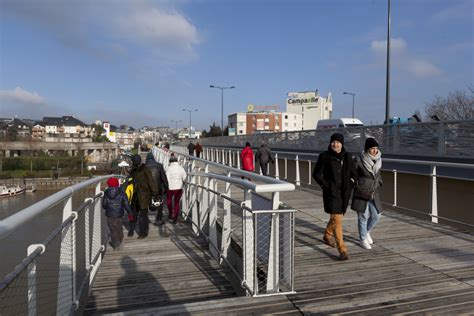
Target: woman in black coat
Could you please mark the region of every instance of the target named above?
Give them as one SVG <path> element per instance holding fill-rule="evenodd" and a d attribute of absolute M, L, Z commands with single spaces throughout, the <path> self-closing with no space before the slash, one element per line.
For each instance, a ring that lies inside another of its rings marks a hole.
<path fill-rule="evenodd" d="M 373 242 L 370 232 L 373 228 L 380 218 L 382 209 L 379 194 L 379 189 L 383 184 L 380 171 L 382 164 L 381 153 L 378 149 L 378 142 L 373 138 L 368 138 L 365 143 L 364 150 L 355 160 L 358 181 L 356 189 L 354 192 L 351 208 L 358 212 L 358 223 L 360 243 L 361 247 L 365 249 L 371 249 Z"/>
<path fill-rule="evenodd" d="M 348 260 L 347 249 L 343 241 L 342 222 L 342 218 L 345 213 L 349 202 L 355 179 L 355 169 L 353 160 L 350 154 L 346 152 L 343 145 L 344 139 L 342 134 L 336 133 L 331 136 L 330 143 L 328 150 L 320 154 L 313 172 L 313 177 L 323 190 L 323 200 L 325 212 L 331 214 L 324 234 L 323 241 L 331 247 L 337 247 L 340 254 L 340 260 Z"/>

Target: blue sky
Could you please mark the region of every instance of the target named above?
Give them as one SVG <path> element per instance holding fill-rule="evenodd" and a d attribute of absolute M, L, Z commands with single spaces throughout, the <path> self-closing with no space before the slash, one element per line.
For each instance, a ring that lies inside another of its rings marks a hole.
<path fill-rule="evenodd" d="M 36 119 L 48 116 L 73 114 L 88 123 L 97 119 L 135 126 L 176 126 L 172 121 L 182 120 L 178 126 L 189 126 L 189 114 L 181 109 L 198 109 L 193 115 L 193 126 L 206 129 L 213 122 L 220 124 L 220 91 L 208 85 L 235 85 L 236 89 L 225 91 L 225 114 L 245 110 L 247 105 L 280 105 L 284 111 L 286 92 L 318 90 L 322 96 L 333 95 L 333 117 L 351 117 L 352 98 L 341 93 L 345 91 L 355 92 L 355 115 L 367 123 L 382 123 L 385 113 L 385 55 L 387 0 L 266 0 L 189 0 L 163 1 L 141 0 L 130 1 L 96 0 L 0 0 L 0 117 L 19 117 Z M 409 116 L 417 109 L 423 111 L 426 102 L 455 90 L 464 90 L 473 85 L 474 0 L 392 0 L 392 116 Z"/>

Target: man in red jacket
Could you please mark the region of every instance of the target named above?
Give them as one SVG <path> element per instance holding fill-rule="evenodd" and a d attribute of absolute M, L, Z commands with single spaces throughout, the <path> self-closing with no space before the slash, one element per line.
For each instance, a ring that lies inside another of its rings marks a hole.
<path fill-rule="evenodd" d="M 249 142 L 246 142 L 246 144 L 240 155 L 240 157 L 242 164 L 242 169 L 246 171 L 253 172 L 254 170 L 254 158 L 253 151 Z M 242 179 L 244 178 L 243 176 Z"/>

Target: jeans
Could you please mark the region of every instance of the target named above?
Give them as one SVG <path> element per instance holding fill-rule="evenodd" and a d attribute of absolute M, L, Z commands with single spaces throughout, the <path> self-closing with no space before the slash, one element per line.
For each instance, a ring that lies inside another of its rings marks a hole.
<path fill-rule="evenodd" d="M 370 231 L 380 219 L 381 214 L 379 214 L 373 200 L 367 202 L 367 206 L 364 212 L 358 212 L 358 221 L 359 237 L 361 241 L 365 240 L 367 237 L 367 235 Z"/>

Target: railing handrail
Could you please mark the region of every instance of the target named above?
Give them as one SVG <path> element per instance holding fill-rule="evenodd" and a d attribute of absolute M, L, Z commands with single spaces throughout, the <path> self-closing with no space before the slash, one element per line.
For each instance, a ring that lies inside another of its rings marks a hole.
<path fill-rule="evenodd" d="M 288 191 L 293 191 L 295 188 L 294 184 L 282 181 L 278 183 L 256 184 L 256 183 L 241 179 L 238 179 L 219 174 L 211 173 L 194 172 L 190 172 L 189 175 L 195 175 L 204 177 L 208 177 L 220 180 L 226 182 L 241 186 L 246 189 L 249 189 L 257 193 L 275 192 Z M 254 175 L 253 173 L 247 172 L 250 175 Z M 263 178 L 269 178 L 268 176 Z"/>
<path fill-rule="evenodd" d="M 193 160 L 201 162 L 206 165 L 214 166 L 237 175 L 244 176 L 244 177 L 264 182 L 264 184 L 257 185 L 261 191 L 254 191 L 257 192 L 265 192 L 288 191 L 292 191 L 295 189 L 295 185 L 291 183 L 281 180 L 270 177 L 265 176 L 247 171 L 222 164 L 183 153 L 171 150 L 168 152 L 174 153 L 178 155 L 183 156 L 190 160 Z M 229 177 L 224 176 L 225 179 L 219 179 L 228 182 Z M 153 147 L 157 150 L 162 150 L 161 148 Z M 253 189 L 253 186 L 248 188 Z M 244 184 L 248 186 L 248 183 Z"/>
<path fill-rule="evenodd" d="M 384 162 L 391 162 L 408 164 L 415 165 L 425 165 L 441 167 L 459 168 L 474 169 L 474 164 L 463 163 L 451 162 L 433 161 L 423 160 L 403 159 L 391 158 L 386 158 L 382 156 Z M 298 156 L 311 156 L 318 157 L 321 153 L 297 152 L 277 150 L 272 150 L 272 153 L 280 154 L 284 154 Z M 234 147 L 226 147 L 209 145 L 205 147 L 212 148 L 234 150 L 239 151 L 239 149 Z M 351 153 L 350 154 L 357 155 L 360 153 Z M 208 161 L 203 159 L 197 158 L 203 161 Z M 217 164 L 222 166 L 222 164 L 211 162 Z M 253 149 L 255 151 L 259 149 Z"/>
<path fill-rule="evenodd" d="M 124 177 L 119 175 L 106 175 L 104 176 L 99 176 L 66 188 L 38 202 L 0 221 L 0 240 L 6 237 L 16 229 L 35 217 L 50 209 L 52 207 L 68 198 L 75 192 L 85 188 L 86 187 L 95 184 L 111 177 Z"/>

